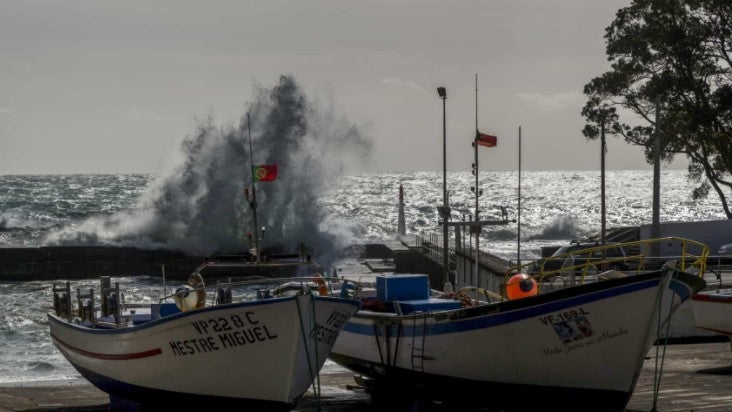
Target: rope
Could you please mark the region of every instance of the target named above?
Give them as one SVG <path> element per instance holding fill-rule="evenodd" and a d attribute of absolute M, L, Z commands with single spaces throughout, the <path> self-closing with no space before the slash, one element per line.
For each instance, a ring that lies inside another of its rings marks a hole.
<path fill-rule="evenodd" d="M 401 320 L 397 325 L 397 329 L 396 340 L 394 350 L 393 360 L 390 365 L 396 366 L 398 353 L 399 349 L 400 340 L 402 329 L 402 325 Z"/>
<path fill-rule="evenodd" d="M 319 367 L 316 372 L 317 389 L 317 393 L 316 400 L 317 410 L 320 411 L 321 407 L 320 403 L 321 399 L 320 373 Z M 314 335 L 312 340 L 313 340 L 315 360 L 316 369 L 319 364 L 320 365 L 318 353 L 318 343 Z M 311 295 L 311 302 L 313 327 L 315 327 L 316 319 L 316 313 L 315 309 L 316 303 L 316 299 Z M 313 385 L 314 392 L 316 391 L 314 383 Z"/>
<path fill-rule="evenodd" d="M 310 377 L 311 385 L 313 386 L 315 399 L 318 405 L 318 411 L 320 408 L 320 393 L 318 393 L 315 384 L 315 378 L 313 372 L 307 339 L 305 332 L 305 329 L 303 321 L 302 312 L 300 306 L 299 295 L 295 299 L 301 330 L 301 334 L 303 341 L 304 347 L 306 354 L 308 366 L 308 370 Z M 311 300 L 313 295 L 310 295 Z"/>
<path fill-rule="evenodd" d="M 375 321 L 373 324 L 374 334 L 374 336 L 376 340 L 376 344 L 381 364 L 384 364 L 384 358 L 381 347 L 381 344 L 379 340 L 379 333 L 378 326 Z"/>
<path fill-rule="evenodd" d="M 663 350 L 660 359 L 660 368 L 659 365 L 659 348 L 656 344 L 656 355 L 654 375 L 653 405 L 651 411 L 656 412 L 657 410 L 657 403 L 659 395 L 663 368 L 668 341 L 668 334 L 670 327 L 671 320 L 670 320 L 673 302 L 673 294 L 675 294 L 672 288 L 672 295 L 669 307 L 669 318 L 666 324 L 665 336 L 663 340 Z M 659 301 L 659 312 L 657 330 L 657 339 L 661 328 L 662 301 Z M 669 285 L 676 276 L 677 272 L 675 270 L 672 277 L 669 281 Z"/>

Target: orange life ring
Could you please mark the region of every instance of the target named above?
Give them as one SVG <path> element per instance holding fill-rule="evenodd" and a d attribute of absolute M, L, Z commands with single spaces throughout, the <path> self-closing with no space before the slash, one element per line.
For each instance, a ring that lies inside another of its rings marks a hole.
<path fill-rule="evenodd" d="M 324 278 L 323 277 L 320 273 L 316 273 L 313 278 L 318 287 L 318 291 L 320 296 L 327 296 L 328 294 L 328 288 Z"/>

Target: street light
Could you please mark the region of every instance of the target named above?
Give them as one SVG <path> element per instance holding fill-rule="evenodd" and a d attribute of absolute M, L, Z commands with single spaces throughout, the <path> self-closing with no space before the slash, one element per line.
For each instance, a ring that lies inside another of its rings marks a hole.
<path fill-rule="evenodd" d="M 450 209 L 448 205 L 446 174 L 446 87 L 438 87 L 437 90 L 439 97 L 443 102 L 443 206 L 438 209 L 443 222 L 443 251 L 444 283 L 443 288 L 447 291 L 452 291 L 452 285 L 449 279 L 448 252 L 448 222 L 450 215 Z"/>

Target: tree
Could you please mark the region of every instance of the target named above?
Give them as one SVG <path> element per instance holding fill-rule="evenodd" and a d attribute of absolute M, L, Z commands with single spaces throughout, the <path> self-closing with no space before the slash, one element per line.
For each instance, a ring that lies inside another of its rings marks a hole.
<path fill-rule="evenodd" d="M 697 184 L 691 196 L 695 199 L 706 197 L 712 187 L 718 195 L 727 218 L 732 218 L 727 196 L 732 195 L 732 0 L 633 0 L 631 5 L 618 11 L 615 19 L 606 29 L 606 53 L 612 68 L 583 87 L 588 100 L 582 112 L 588 123 L 582 132 L 587 138 L 596 139 L 604 122 L 606 133 L 622 136 L 628 143 L 643 146 L 649 163 L 653 157 L 653 135 L 656 127 L 655 104 L 660 103 L 662 116 L 659 129 L 662 143 L 661 158 L 668 161 L 678 154 L 684 155 L 689 159 L 688 177 Z"/>

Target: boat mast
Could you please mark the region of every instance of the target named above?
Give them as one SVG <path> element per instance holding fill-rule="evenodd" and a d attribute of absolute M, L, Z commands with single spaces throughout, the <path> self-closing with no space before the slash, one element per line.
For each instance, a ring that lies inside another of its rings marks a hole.
<path fill-rule="evenodd" d="M 256 191 L 255 186 L 253 154 L 252 146 L 251 129 L 250 114 L 251 113 L 247 112 L 247 121 L 249 140 L 250 163 L 251 167 L 250 168 L 252 187 L 252 199 L 250 203 L 250 206 L 253 212 L 254 230 L 255 260 L 256 264 L 260 262 L 260 254 L 259 235 L 257 217 Z"/>

